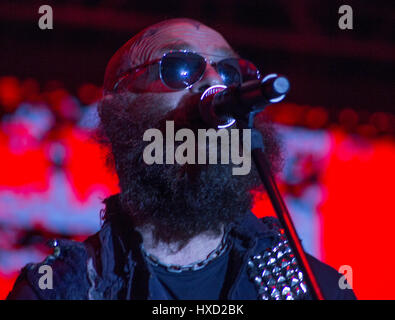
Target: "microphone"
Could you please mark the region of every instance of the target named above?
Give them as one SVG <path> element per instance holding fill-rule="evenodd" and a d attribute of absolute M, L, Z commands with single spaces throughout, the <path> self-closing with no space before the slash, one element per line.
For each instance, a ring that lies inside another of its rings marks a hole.
<path fill-rule="evenodd" d="M 216 128 L 225 128 L 230 126 L 239 118 L 245 117 L 251 112 L 263 110 L 267 105 L 281 101 L 286 95 L 289 90 L 290 86 L 288 79 L 284 76 L 280 76 L 276 74 L 269 74 L 261 80 L 254 80 L 246 82 L 238 86 L 231 86 L 227 87 L 223 85 L 216 85 L 209 88 L 201 95 L 199 106 L 199 111 L 202 118 L 207 124 Z"/>

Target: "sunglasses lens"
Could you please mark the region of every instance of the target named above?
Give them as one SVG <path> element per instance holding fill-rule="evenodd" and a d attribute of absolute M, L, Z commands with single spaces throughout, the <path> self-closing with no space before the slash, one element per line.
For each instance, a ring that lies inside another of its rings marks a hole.
<path fill-rule="evenodd" d="M 251 80 L 255 80 L 259 79 L 259 72 L 255 65 L 248 61 L 243 59 L 230 58 L 220 61 L 218 64 L 217 70 L 224 82 L 224 84 L 228 86 L 233 85 L 239 85 L 244 82 Z"/>
<path fill-rule="evenodd" d="M 242 83 L 242 77 L 240 69 L 238 62 L 238 59 L 237 59 L 229 58 L 231 59 L 226 59 L 219 62 L 217 66 L 217 71 L 221 77 L 223 82 L 227 86 L 234 85 L 238 85 Z"/>
<path fill-rule="evenodd" d="M 163 57 L 161 61 L 160 71 L 163 82 L 169 87 L 173 89 L 182 89 L 186 88 L 196 82 L 200 80 L 205 70 L 206 64 L 204 58 L 199 55 L 194 53 L 184 52 L 170 52 Z"/>

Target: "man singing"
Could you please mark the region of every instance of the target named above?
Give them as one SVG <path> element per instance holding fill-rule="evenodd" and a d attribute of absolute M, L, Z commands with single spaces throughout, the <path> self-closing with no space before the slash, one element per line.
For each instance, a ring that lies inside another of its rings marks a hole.
<path fill-rule="evenodd" d="M 104 82 L 104 95 L 98 106 L 100 121 L 100 141 L 109 148 L 109 158 L 119 177 L 120 193 L 106 199 L 102 229 L 82 243 L 61 239 L 53 241 L 54 253 L 41 263 L 27 265 L 21 272 L 8 299 L 198 299 L 224 300 L 245 299 L 312 299 L 304 277 L 276 219 L 258 219 L 250 212 L 253 199 L 251 190 L 262 188 L 254 164 L 248 174 L 232 175 L 233 164 L 165 163 L 146 164 L 143 154 L 148 143 L 143 137 L 147 129 L 156 128 L 164 132 L 166 121 L 173 121 L 176 129 L 187 128 L 195 131 L 208 127 L 200 118 L 196 108 L 199 98 L 206 89 L 214 85 L 239 85 L 246 81 L 260 78 L 259 72 L 253 64 L 239 57 L 219 33 L 196 21 L 185 19 L 173 19 L 148 27 L 131 39 L 114 54 L 107 67 Z M 339 289 L 339 273 L 307 254 L 308 259 L 326 299 L 356 299 L 351 289 Z M 262 134 L 266 153 L 273 173 L 281 168 L 280 146 L 273 128 L 262 116 L 256 119 L 256 127 Z M 53 269 L 53 289 L 41 289 L 39 267 L 47 264 Z"/>

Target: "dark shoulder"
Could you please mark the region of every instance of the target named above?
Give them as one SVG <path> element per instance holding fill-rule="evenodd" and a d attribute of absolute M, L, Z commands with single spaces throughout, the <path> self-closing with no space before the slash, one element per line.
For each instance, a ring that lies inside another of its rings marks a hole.
<path fill-rule="evenodd" d="M 13 288 L 8 295 L 6 299 L 7 300 L 39 300 L 40 298 L 36 293 L 35 291 L 29 283 L 26 277 L 26 275 L 24 275 L 24 271 L 22 271 L 14 284 Z"/>
<path fill-rule="evenodd" d="M 85 243 L 69 240 L 61 239 L 55 241 L 53 245 L 54 249 L 53 253 L 47 256 L 45 260 L 39 263 L 29 263 L 23 268 L 16 281 L 12 290 L 6 299 L 13 300 L 33 300 L 38 299 L 43 300 L 66 299 L 83 299 L 87 298 L 87 290 L 89 287 L 89 280 L 87 276 L 87 263 L 88 255 Z"/>
<path fill-rule="evenodd" d="M 356 297 L 352 289 L 340 289 L 339 281 L 342 276 L 337 270 L 308 254 L 307 253 L 307 258 L 312 269 L 316 277 L 325 299 L 330 300 L 355 300 Z"/>

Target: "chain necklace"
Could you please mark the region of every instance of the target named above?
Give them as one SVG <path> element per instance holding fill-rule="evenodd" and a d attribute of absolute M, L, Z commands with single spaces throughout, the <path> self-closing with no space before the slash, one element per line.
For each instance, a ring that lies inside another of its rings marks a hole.
<path fill-rule="evenodd" d="M 145 251 L 144 247 L 145 246 L 141 245 L 141 249 L 144 256 L 149 263 L 155 267 L 160 266 L 164 268 L 169 272 L 178 273 L 185 271 L 195 271 L 199 270 L 203 268 L 213 260 L 221 255 L 228 249 L 229 245 L 227 239 L 227 232 L 222 239 L 221 242 L 216 249 L 209 253 L 205 259 L 189 264 L 185 265 L 167 264 L 161 261 L 155 256 Z"/>

